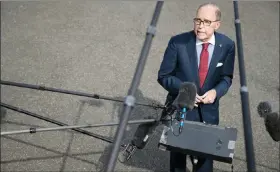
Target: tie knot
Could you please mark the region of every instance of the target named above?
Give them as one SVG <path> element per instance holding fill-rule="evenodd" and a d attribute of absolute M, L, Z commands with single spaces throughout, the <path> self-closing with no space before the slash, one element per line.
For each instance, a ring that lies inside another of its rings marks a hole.
<path fill-rule="evenodd" d="M 207 49 L 209 45 L 209 43 L 204 43 L 202 44 L 203 48 L 203 49 Z"/>

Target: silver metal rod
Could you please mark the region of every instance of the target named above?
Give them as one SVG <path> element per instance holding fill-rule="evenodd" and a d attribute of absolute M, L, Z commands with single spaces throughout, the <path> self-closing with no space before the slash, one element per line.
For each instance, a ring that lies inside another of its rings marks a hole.
<path fill-rule="evenodd" d="M 32 133 L 48 131 L 54 131 L 70 129 L 79 128 L 89 128 L 105 126 L 110 126 L 119 125 L 119 123 L 117 122 L 111 122 L 113 123 L 91 124 L 83 125 L 65 126 L 60 127 L 44 128 L 31 128 L 27 130 L 21 130 L 11 131 L 1 132 L 1 136 L 4 135 L 22 134 L 27 133 Z M 154 119 L 144 119 L 142 120 L 134 120 L 128 121 L 128 124 L 134 124 L 147 123 L 151 123 L 157 121 Z"/>
<path fill-rule="evenodd" d="M 45 121 L 55 124 L 59 126 L 69 126 L 69 125 L 53 119 L 40 115 L 36 114 L 36 113 L 25 110 L 18 107 L 13 106 L 5 103 L 0 102 L 0 106 L 14 111 L 23 114 L 39 119 Z M 109 143 L 114 143 L 112 142 L 114 141 L 107 137 L 93 133 L 90 132 L 82 129 L 78 129 L 79 128 L 75 129 L 71 129 L 79 133 L 96 138 Z M 127 145 L 122 145 L 122 147 L 125 147 Z"/>
<path fill-rule="evenodd" d="M 79 96 L 92 98 L 96 99 L 112 101 L 117 102 L 123 103 L 124 100 L 121 100 L 109 97 L 96 94 L 89 93 L 85 93 L 77 91 L 61 89 L 57 88 L 47 87 L 43 85 L 35 85 L 23 83 L 21 83 L 9 81 L 0 80 L 0 84 L 3 85 L 19 87 L 24 88 L 32 89 L 36 90 L 53 92 L 58 93 L 73 95 Z M 164 109 L 164 106 L 159 104 L 150 104 L 140 103 L 136 102 L 135 105 L 143 106 L 152 108 L 157 109 Z"/>

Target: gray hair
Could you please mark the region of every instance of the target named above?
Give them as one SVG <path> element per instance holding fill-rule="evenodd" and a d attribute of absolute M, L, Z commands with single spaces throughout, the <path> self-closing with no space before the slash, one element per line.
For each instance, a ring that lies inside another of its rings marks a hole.
<path fill-rule="evenodd" d="M 216 15 L 216 20 L 220 21 L 221 19 L 221 13 L 220 9 L 217 4 L 210 2 L 206 3 L 205 3 L 199 6 L 197 10 L 197 12 L 198 12 L 200 8 L 207 6 L 210 6 L 216 8 L 216 13 L 215 11 Z"/>

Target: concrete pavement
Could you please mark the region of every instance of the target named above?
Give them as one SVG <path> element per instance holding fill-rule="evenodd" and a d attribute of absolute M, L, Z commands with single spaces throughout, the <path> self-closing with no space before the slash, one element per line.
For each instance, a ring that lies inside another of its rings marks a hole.
<path fill-rule="evenodd" d="M 11 81 L 33 84 L 42 84 L 46 86 L 93 93 L 122 99 L 127 94 L 144 40 L 146 29 L 151 20 L 156 1 L 138 1 L 132 2 L 126 1 L 35 1 L 33 2 L 1 2 L 1 79 Z M 279 168 L 279 145 L 272 140 L 266 131 L 262 119 L 257 115 L 256 108 L 259 102 L 266 100 L 272 103 L 274 112 L 279 110 L 279 57 L 279 2 L 243 2 L 239 4 L 247 79 L 249 91 L 254 143 L 258 171 L 267 171 L 276 172 Z M 107 155 L 109 144 L 99 140 L 72 131 L 41 132 L 33 135 L 26 134 L 1 137 L 1 171 L 98 171 Z M 87 98 L 5 86 L 1 86 L 1 101 L 71 125 L 77 124 L 110 122 L 119 120 L 122 104 L 107 101 L 91 100 Z M 192 22 L 196 9 L 203 1 L 186 2 L 186 1 L 165 1 L 159 20 L 157 28 L 157 34 L 153 42 L 137 94 L 137 101 L 149 103 L 153 102 L 164 103 L 166 92 L 156 81 L 157 72 L 170 36 L 192 29 Z M 236 59 L 234 82 L 229 92 L 220 103 L 221 125 L 237 127 L 239 132 L 234 163 L 234 171 L 246 171 L 242 117 L 239 91 L 240 85 L 238 63 Z M 115 171 L 169 171 L 169 154 L 158 149 L 157 144 L 161 127 L 159 127 L 154 137 L 145 149 L 139 152 L 126 164 L 117 163 Z M 46 127 L 57 126 L 16 112 L 8 110 L 1 126 L 2 131 L 26 129 L 31 126 Z M 232 2 L 216 1 L 222 10 L 222 17 L 223 23 L 220 31 L 235 40 L 234 12 Z M 160 112 L 148 108 L 137 107 L 130 119 L 139 119 L 149 115 L 155 115 Z M 113 138 L 116 127 L 100 127 L 86 130 Z M 215 162 L 215 171 L 230 171 L 230 165 L 222 163 Z M 124 143 L 132 136 L 136 126 L 128 128 Z"/>

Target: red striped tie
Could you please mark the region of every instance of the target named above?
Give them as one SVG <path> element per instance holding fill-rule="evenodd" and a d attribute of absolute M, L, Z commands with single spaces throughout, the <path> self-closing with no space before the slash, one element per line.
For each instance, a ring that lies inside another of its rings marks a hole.
<path fill-rule="evenodd" d="M 208 63 L 209 53 L 207 49 L 209 45 L 209 43 L 205 43 L 204 42 L 203 47 L 200 57 L 199 71 L 200 87 L 202 87 L 206 78 L 208 70 Z"/>

